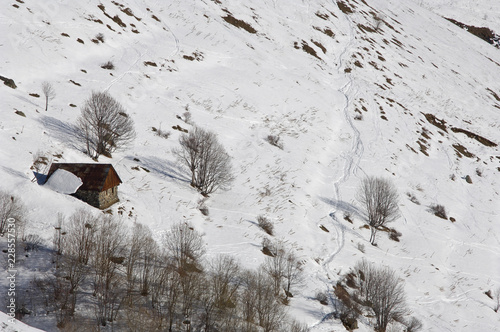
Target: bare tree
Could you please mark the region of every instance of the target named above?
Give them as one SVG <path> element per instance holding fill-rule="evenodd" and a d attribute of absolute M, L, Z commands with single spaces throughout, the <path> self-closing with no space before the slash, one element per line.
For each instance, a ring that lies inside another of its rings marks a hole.
<path fill-rule="evenodd" d="M 405 332 L 416 332 L 422 329 L 423 325 L 421 321 L 418 319 L 414 317 L 412 317 L 407 321 L 405 322 L 406 328 Z"/>
<path fill-rule="evenodd" d="M 56 95 L 55 89 L 54 88 L 52 84 L 46 81 L 45 80 L 42 84 L 42 93 L 44 94 L 45 98 L 46 105 L 45 106 L 45 111 L 49 110 L 48 109 L 49 100 L 52 100 Z"/>
<path fill-rule="evenodd" d="M 191 186 L 199 189 L 203 195 L 207 195 L 215 191 L 220 188 L 224 188 L 231 183 L 233 179 L 230 158 L 222 145 L 218 140 L 216 134 L 198 127 L 194 127 L 187 135 L 183 135 L 179 138 L 180 148 L 174 149 L 173 152 L 181 163 L 188 168 L 191 174 Z"/>
<path fill-rule="evenodd" d="M 65 245 L 65 237 L 64 235 L 68 234 L 63 230 L 63 226 L 65 222 L 65 219 L 63 214 L 62 213 L 58 213 L 58 219 L 57 224 L 54 228 L 53 241 L 54 258 L 53 260 L 57 269 L 59 266 L 60 258 L 63 252 L 63 249 Z"/>
<path fill-rule="evenodd" d="M 302 281 L 302 269 L 301 264 L 293 253 L 286 248 L 282 242 L 278 241 L 275 241 L 271 244 L 273 256 L 267 256 L 265 260 L 262 268 L 268 275 L 273 282 L 273 287 L 275 296 L 279 296 L 282 288 L 285 293 L 284 301 L 288 301 L 288 298 L 293 296 L 291 292 L 292 288 Z"/>
<path fill-rule="evenodd" d="M 236 308 L 237 296 L 237 292 L 240 285 L 240 280 L 239 275 L 240 267 L 238 262 L 233 257 L 221 255 L 216 257 L 210 262 L 204 284 L 203 291 L 200 298 L 200 302 L 203 310 L 202 317 L 205 332 L 221 330 L 218 327 L 216 330 L 216 322 L 219 327 L 222 325 L 229 325 L 231 321 L 230 319 L 234 314 L 231 309 Z"/>
<path fill-rule="evenodd" d="M 94 276 L 93 285 L 94 294 L 96 298 L 95 307 L 95 313 L 98 324 L 106 326 L 108 322 L 113 323 L 121 306 L 123 297 L 125 281 L 123 276 L 119 270 L 119 266 L 124 262 L 126 252 L 125 248 L 127 235 L 122 223 L 118 220 L 110 216 L 102 216 L 99 222 L 99 226 L 95 236 L 95 250 L 92 256 L 92 263 Z"/>
<path fill-rule="evenodd" d="M 171 229 L 169 233 L 164 236 L 163 241 L 168 254 L 175 262 L 177 268 L 185 270 L 190 270 L 197 269 L 197 265 L 199 265 L 201 259 L 205 252 L 205 244 L 203 241 L 201 233 L 197 232 L 189 223 L 176 223 Z"/>
<path fill-rule="evenodd" d="M 95 158 L 101 155 L 109 156 L 115 150 L 123 147 L 130 143 L 134 140 L 136 135 L 133 121 L 120 103 L 116 100 L 107 92 L 92 92 L 91 96 L 86 100 L 81 112 L 81 114 L 77 121 L 78 134 L 86 145 L 87 154 Z"/>
<path fill-rule="evenodd" d="M 283 306 L 278 302 L 274 292 L 274 283 L 268 275 L 262 268 L 256 271 L 248 271 L 242 275 L 243 287 L 243 291 L 241 294 L 241 302 L 242 306 L 241 311 L 243 318 L 246 323 L 243 330 L 248 331 L 254 331 L 253 324 L 261 326 L 263 331 L 268 332 L 275 331 L 279 331 L 283 325 L 286 317 L 286 313 Z"/>
<path fill-rule="evenodd" d="M 125 263 L 127 286 L 127 295 L 129 302 L 133 299 L 132 295 L 137 289 L 142 296 L 148 295 L 150 290 L 151 274 L 154 267 L 154 261 L 159 250 L 158 246 L 152 237 L 151 229 L 139 223 L 135 223 L 128 241 L 127 255 Z"/>
<path fill-rule="evenodd" d="M 68 308 L 61 308 L 61 310 L 65 309 L 71 313 L 73 313 L 75 309 L 80 286 L 88 275 L 90 270 L 89 261 L 95 250 L 95 236 L 99 223 L 99 219 L 84 209 L 79 209 L 70 218 L 65 229 L 60 229 L 56 234 L 55 241 L 58 246 L 57 249 L 62 255 L 60 259 L 60 264 L 57 270 L 57 277 L 63 279 L 58 281 L 56 285 L 60 288 L 67 289 L 67 299 L 62 298 L 60 301 L 64 306 L 68 305 Z M 64 242 L 59 242 L 59 237 L 64 233 Z M 64 286 L 64 281 L 68 282 L 70 286 Z M 60 218 L 61 226 L 63 226 L 62 217 Z"/>
<path fill-rule="evenodd" d="M 500 287 L 498 287 L 494 294 L 494 298 L 495 304 L 493 310 L 496 312 L 498 312 L 500 308 Z"/>
<path fill-rule="evenodd" d="M 354 269 L 355 282 L 358 287 L 359 297 L 366 306 L 370 307 L 374 314 L 376 321 L 376 331 L 385 332 L 388 324 L 394 320 L 402 321 L 405 315 L 410 313 L 407 307 L 403 281 L 397 277 L 394 271 L 387 267 L 378 267 L 363 260 L 357 263 Z"/>
<path fill-rule="evenodd" d="M 151 288 L 152 302 L 160 318 L 166 320 L 166 326 L 168 331 L 170 332 L 174 331 L 174 324 L 179 315 L 179 310 L 181 294 L 181 276 L 175 267 L 174 262 L 170 262 L 169 256 L 163 255 L 161 260 L 166 263 L 162 266 L 155 264 L 152 273 Z"/>
<path fill-rule="evenodd" d="M 205 252 L 205 245 L 202 238 L 202 235 L 187 223 L 178 223 L 173 226 L 170 232 L 166 234 L 163 240 L 168 256 L 172 259 L 174 269 L 179 276 L 180 282 L 180 301 L 182 305 L 182 314 L 185 320 L 187 326 L 191 323 L 191 317 L 194 304 L 197 302 L 201 292 L 201 260 Z"/>
<path fill-rule="evenodd" d="M 266 259 L 263 265 L 263 269 L 268 275 L 273 282 L 273 292 L 275 296 L 278 296 L 281 290 L 281 287 L 285 272 L 287 262 L 286 251 L 283 244 L 279 242 L 275 242 L 273 246 L 275 249 L 274 256 L 266 256 Z"/>
<path fill-rule="evenodd" d="M 286 256 L 285 268 L 283 276 L 284 278 L 284 288 L 287 301 L 289 297 L 293 296 L 291 292 L 292 288 L 300 284 L 303 280 L 303 273 L 302 264 L 297 258 L 293 252 L 288 252 Z"/>
<path fill-rule="evenodd" d="M 21 227 L 24 222 L 24 218 L 26 213 L 26 209 L 23 203 L 17 196 L 11 195 L 4 191 L 0 191 L 0 235 L 4 236 L 3 235 L 7 230 L 7 226 L 10 220 L 14 220 L 16 227 L 16 232 L 14 233 L 16 237 L 20 234 Z"/>
<path fill-rule="evenodd" d="M 387 179 L 369 176 L 362 181 L 357 193 L 357 199 L 363 206 L 367 215 L 368 221 L 371 231 L 370 243 L 375 245 L 375 238 L 376 232 L 381 226 L 385 226 L 386 224 L 395 220 L 399 217 L 399 211 L 398 204 L 399 196 L 394 184 Z"/>

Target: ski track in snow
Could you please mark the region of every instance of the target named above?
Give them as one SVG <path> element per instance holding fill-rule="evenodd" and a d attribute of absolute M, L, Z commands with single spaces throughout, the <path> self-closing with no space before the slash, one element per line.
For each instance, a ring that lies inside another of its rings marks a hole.
<path fill-rule="evenodd" d="M 364 151 L 364 146 L 360 136 L 360 132 L 354 125 L 349 113 L 349 108 L 357 92 L 353 87 L 353 78 L 348 74 L 344 74 L 348 81 L 343 85 L 339 91 L 344 95 L 345 103 L 342 112 L 346 123 L 353 133 L 351 148 L 347 153 L 343 153 L 341 157 L 345 159 L 342 175 L 333 183 L 333 202 L 339 202 L 342 198 L 340 188 L 352 175 L 356 175 L 359 168 L 359 164 Z M 325 257 L 321 266 L 325 275 L 319 278 L 325 283 L 331 302 L 335 301 L 333 295 L 329 291 L 331 288 L 331 281 L 329 276 L 332 274 L 329 266 L 337 255 L 342 251 L 345 245 L 345 236 L 346 228 L 336 216 L 338 209 L 336 207 L 329 214 L 335 231 L 336 249 Z M 355 32 L 350 18 L 345 14 L 343 14 L 348 25 L 349 31 L 349 39 L 339 56 L 337 69 L 339 73 L 342 73 L 343 61 L 344 56 L 351 50 L 355 37 Z M 312 326 L 314 328 L 319 326 L 331 317 L 332 312 L 325 312 L 321 320 Z"/>

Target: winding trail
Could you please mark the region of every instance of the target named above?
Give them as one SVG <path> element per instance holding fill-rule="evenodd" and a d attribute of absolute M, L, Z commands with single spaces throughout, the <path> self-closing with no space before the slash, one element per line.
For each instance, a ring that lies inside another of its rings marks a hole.
<path fill-rule="evenodd" d="M 353 120 L 349 113 L 349 109 L 357 93 L 353 80 L 352 75 L 343 72 L 344 63 L 344 59 L 347 59 L 355 41 L 355 32 L 352 21 L 347 14 L 343 14 L 348 28 L 348 39 L 339 55 L 337 62 L 337 72 L 344 77 L 347 82 L 338 90 L 344 97 L 344 103 L 342 111 L 345 122 L 350 129 L 353 135 L 350 149 L 342 154 L 344 161 L 343 171 L 340 177 L 333 182 L 333 193 L 332 202 L 339 202 L 342 200 L 341 189 L 342 185 L 349 179 L 351 175 L 356 175 L 359 169 L 359 164 L 364 151 L 364 146 L 360 136 L 360 132 L 354 125 Z M 336 247 L 334 251 L 326 254 L 321 265 L 324 274 L 318 277 L 325 285 L 326 290 L 330 297 L 330 302 L 334 303 L 334 296 L 332 292 L 332 280 L 330 280 L 331 271 L 330 266 L 334 259 L 343 249 L 345 245 L 345 232 L 349 231 L 336 214 L 339 210 L 338 206 L 334 206 L 329 215 L 331 219 L 336 241 Z M 321 320 L 314 324 L 311 328 L 318 327 L 332 316 L 332 312 L 325 312 Z M 336 7 L 336 1 L 333 2 Z"/>
<path fill-rule="evenodd" d="M 359 168 L 359 164 L 364 151 L 364 147 L 360 137 L 360 132 L 354 125 L 353 121 L 349 113 L 349 108 L 356 94 L 352 76 L 349 74 L 343 74 L 347 81 L 339 91 L 344 97 L 344 105 L 342 111 L 345 121 L 353 134 L 351 147 L 349 151 L 343 153 L 342 157 L 345 161 L 342 174 L 333 184 L 333 202 L 340 202 L 342 198 L 340 190 L 341 186 L 349 179 L 351 175 L 356 175 Z M 336 215 L 339 208 L 335 207 L 329 214 L 333 222 L 337 236 L 337 249 L 332 253 L 330 253 L 324 261 L 323 266 L 325 272 L 328 272 L 328 266 L 336 256 L 343 249 L 345 241 L 345 232 L 346 228 Z M 355 32 L 352 21 L 347 14 L 343 14 L 348 27 L 348 40 L 339 56 L 338 60 L 337 69 L 338 73 L 343 73 L 344 58 L 348 55 L 353 46 L 355 39 Z"/>

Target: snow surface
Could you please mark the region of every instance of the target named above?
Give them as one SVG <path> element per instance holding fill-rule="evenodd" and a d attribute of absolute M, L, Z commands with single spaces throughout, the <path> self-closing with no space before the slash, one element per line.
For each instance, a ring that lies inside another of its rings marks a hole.
<path fill-rule="evenodd" d="M 0 121 L 0 188 L 21 197 L 29 209 L 27 233 L 41 234 L 49 248 L 58 213 L 70 216 L 77 208 L 92 208 L 71 196 L 63 196 L 31 182 L 32 156 L 40 151 L 60 162 L 91 162 L 72 133 L 81 106 L 92 90 L 107 90 L 131 113 L 138 135 L 134 145 L 99 161 L 113 164 L 123 182 L 120 188 L 120 202 L 110 209 L 115 216 L 122 211 L 130 225 L 136 220 L 150 226 L 158 240 L 176 221 L 189 220 L 205 237 L 208 258 L 222 252 L 236 256 L 247 269 L 262 264 L 261 241 L 266 235 L 255 224 L 256 216 L 263 214 L 274 222 L 276 235 L 298 254 L 305 264 L 306 282 L 298 289 L 287 310 L 314 331 L 344 330 L 340 321 L 326 318 L 334 310 L 313 300 L 318 290 L 332 294 L 332 285 L 361 258 L 394 268 L 404 280 L 409 306 L 426 331 L 498 331 L 500 318 L 492 309 L 494 302 L 483 293 L 500 287 L 499 148 L 486 146 L 451 127 L 465 129 L 500 144 L 500 102 L 493 93 L 500 97 L 500 51 L 442 18 L 442 14 L 460 20 L 470 2 L 479 11 L 491 11 L 480 25 L 496 29 L 496 1 L 455 1 L 438 15 L 427 8 L 422 1 L 397 0 L 343 1 L 353 7 L 353 13 L 343 13 L 334 1 L 278 1 L 251 0 L 243 2 L 176 0 L 150 3 L 144 0 L 120 0 L 136 17 L 126 15 L 112 1 L 102 1 L 109 16 L 118 15 L 127 24 L 123 29 L 104 15 L 96 1 L 77 2 L 64 0 L 47 4 L 26 0 L 15 3 L 3 2 L 0 12 L 0 75 L 16 80 L 16 91 L 0 84 L 0 105 L 4 113 Z M 201 196 L 189 186 L 189 179 L 170 152 L 181 133 L 171 126 L 191 127 L 179 119 L 188 108 L 194 123 L 216 132 L 233 159 L 236 179 L 230 190 L 213 194 L 206 202 L 210 216 L 203 216 L 197 208 Z M 376 247 L 369 245 L 369 230 L 363 228 L 364 216 L 355 199 L 356 187 L 365 175 L 385 176 L 395 182 L 401 194 L 401 218 L 390 226 L 403 233 L 399 243 L 389 240 L 386 233 L 379 232 Z M 50 260 L 39 254 L 19 261 L 19 282 L 27 286 L 34 275 L 51 270 Z M 54 318 L 34 314 L 24 318 L 30 325 L 54 331 Z M 46 113 L 40 82 L 50 81 L 58 93 Z M 231 25 L 222 19 L 228 12 L 255 27 L 256 35 Z M 440 219 L 428 211 L 431 204 L 441 204 L 456 222 Z M 281 135 L 283 151 L 270 145 L 264 140 L 268 134 Z M 447 122 L 444 130 L 433 125 L 425 118 L 428 113 Z M 167 140 L 154 134 L 152 126 L 172 133 Z M 459 156 L 456 146 L 464 146 L 474 157 Z M 368 319 L 361 321 L 359 331 L 371 331 Z M 100 68 L 105 61 L 112 61 L 116 68 L 111 71 Z M 315 51 L 317 58 L 303 51 L 303 42 Z M 91 42 L 99 32 L 104 34 L 105 43 Z M 203 54 L 199 61 L 185 58 L 196 52 Z M 377 30 L 373 13 L 384 20 Z M 472 184 L 465 182 L 465 175 L 472 177 Z M 350 213 L 353 224 L 343 219 Z"/>
<path fill-rule="evenodd" d="M 50 177 L 44 185 L 44 187 L 63 194 L 74 194 L 83 183 L 81 179 L 72 173 L 68 171 L 61 169 L 57 169 Z"/>
<path fill-rule="evenodd" d="M 44 331 L 27 325 L 22 322 L 15 320 L 12 324 L 11 319 L 12 318 L 3 312 L 0 312 L 0 330 L 4 332 L 35 332 Z"/>
<path fill-rule="evenodd" d="M 468 25 L 472 25 L 478 27 L 487 27 L 493 30 L 496 34 L 500 34 L 500 2 L 495 0 L 467 1 L 469 0 L 412 0 L 416 3 L 446 18 L 451 18 Z"/>

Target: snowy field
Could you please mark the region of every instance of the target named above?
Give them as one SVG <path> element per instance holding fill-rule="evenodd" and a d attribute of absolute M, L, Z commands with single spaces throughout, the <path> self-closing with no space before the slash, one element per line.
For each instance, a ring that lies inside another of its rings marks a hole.
<path fill-rule="evenodd" d="M 67 0 L 45 3 L 30 0 L 3 2 L 0 13 L 0 75 L 15 80 L 16 90 L 0 84 L 0 189 L 21 198 L 28 209 L 26 234 L 38 234 L 44 239 L 44 248 L 27 256 L 18 248 L 18 288 L 27 287 L 35 275 L 52 271 L 50 251 L 58 214 L 69 216 L 80 208 L 98 211 L 76 199 L 35 183 L 30 168 L 37 153 L 59 162 L 92 162 L 72 132 L 81 107 L 92 91 L 107 91 L 121 102 L 134 120 L 137 137 L 133 145 L 109 158 L 101 156 L 99 162 L 113 164 L 123 182 L 119 189 L 120 202 L 110 208 L 112 215 L 122 215 L 128 227 L 137 221 L 150 227 L 157 241 L 178 221 L 189 221 L 202 234 L 207 246 L 207 259 L 221 253 L 235 256 L 247 268 L 257 268 L 265 259 L 260 246 L 266 235 L 256 224 L 257 215 L 266 215 L 275 225 L 274 239 L 282 240 L 304 263 L 305 279 L 286 310 L 313 331 L 343 331 L 341 320 L 327 319 L 334 308 L 322 305 L 313 298 L 318 291 L 332 294 L 332 286 L 361 258 L 393 268 L 404 281 L 409 308 L 424 324 L 423 331 L 500 331 L 500 313 L 493 312 L 494 301 L 484 294 L 500 288 L 500 148 L 500 51 L 444 19 L 440 15 L 500 31 L 500 9 L 496 1 L 430 1 L 410 0 L 280 1 L 153 1 L 138 0 L 73 2 Z M 172 153 L 182 132 L 171 127 L 192 128 L 180 118 L 188 109 L 192 123 L 215 132 L 232 158 L 235 180 L 230 189 L 214 193 L 205 202 L 210 214 L 205 217 L 198 208 L 201 195 L 189 185 L 190 175 L 182 170 Z M 367 220 L 356 198 L 356 189 L 366 175 L 383 176 L 395 183 L 400 195 L 401 217 L 389 226 L 402 234 L 399 242 L 391 241 L 386 232 L 377 232 L 377 246 L 369 245 L 370 231 L 362 227 Z M 23 322 L 43 330 L 56 331 L 55 320 L 50 314 L 25 315 Z M 46 111 L 40 83 L 52 82 L 57 94 Z M 5 331 L 36 331 L 18 323 L 10 324 L 2 314 L 0 325 Z M 223 19 L 228 14 L 251 25 L 255 33 L 236 27 Z M 428 208 L 439 203 L 447 209 L 448 220 L 436 217 Z M 267 135 L 279 135 L 283 150 L 267 143 Z M 361 319 L 358 331 L 373 331 L 370 321 Z M 167 139 L 155 135 L 152 126 L 171 133 Z M 0 285 L 8 287 L 7 270 L 1 270 Z M 477 139 L 478 135 L 496 144 L 489 147 Z M 107 60 L 114 64 L 114 70 L 100 68 Z M 101 32 L 105 42 L 91 41 Z M 110 19 L 118 14 L 124 27 Z M 8 239 L 2 237 L 0 245 L 6 248 Z"/>

